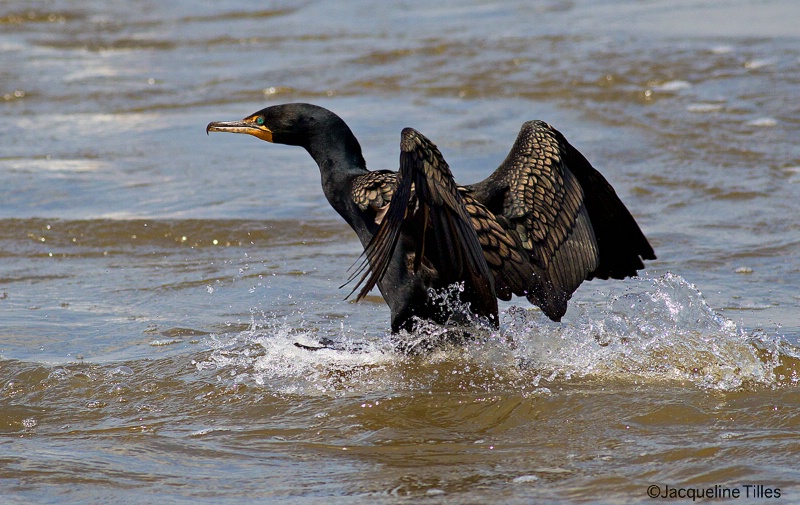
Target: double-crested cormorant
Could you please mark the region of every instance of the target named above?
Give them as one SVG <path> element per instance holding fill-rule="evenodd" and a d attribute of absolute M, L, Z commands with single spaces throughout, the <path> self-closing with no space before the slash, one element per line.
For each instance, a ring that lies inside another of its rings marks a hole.
<path fill-rule="evenodd" d="M 332 206 L 355 231 L 365 249 L 366 261 L 359 272 L 360 300 L 377 284 L 391 311 L 391 330 L 412 330 L 417 318 L 445 324 L 454 314 L 430 296 L 431 291 L 463 282 L 461 301 L 468 303 L 470 312 L 498 325 L 498 299 L 510 300 L 512 295 L 524 296 L 554 321 L 562 319 L 571 295 L 584 280 L 632 277 L 643 267 L 643 259 L 655 259 L 653 249 L 609 183 L 559 132 L 543 121 L 525 122 L 508 156 L 485 181 L 466 186 L 457 185 L 444 158 L 433 143 L 414 129 L 406 128 L 401 133 L 400 172 L 367 170 L 359 143 L 345 122 L 333 112 L 315 105 L 298 103 L 267 107 L 239 121 L 209 123 L 205 131 L 244 133 L 274 143 L 302 146 L 320 166 L 323 192 Z"/>

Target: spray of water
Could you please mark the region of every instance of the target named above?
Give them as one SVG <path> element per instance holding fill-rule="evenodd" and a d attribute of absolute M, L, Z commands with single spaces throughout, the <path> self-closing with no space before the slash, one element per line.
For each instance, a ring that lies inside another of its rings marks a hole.
<path fill-rule="evenodd" d="M 412 334 L 374 335 L 342 325 L 335 334 L 327 336 L 321 349 L 312 351 L 294 345 L 319 343 L 318 329 L 305 327 L 290 318 L 254 317 L 250 329 L 240 333 L 211 336 L 208 341 L 212 349 L 207 359 L 197 363 L 198 369 L 216 371 L 220 380 L 251 381 L 262 387 L 287 394 L 339 394 L 434 388 L 445 373 L 458 378 L 446 386 L 485 391 L 513 389 L 526 393 L 547 393 L 549 383 L 580 378 L 639 381 L 680 381 L 705 389 L 719 390 L 794 385 L 799 381 L 800 351 L 777 335 L 746 331 L 710 308 L 696 287 L 677 275 L 667 274 L 659 278 L 631 280 L 625 294 L 609 296 L 605 308 L 580 308 L 568 323 L 552 323 L 536 308 L 511 307 L 502 313 L 500 330 L 470 319 L 468 329 L 424 324 Z M 431 295 L 461 317 L 468 317 L 458 299 L 459 287 L 455 286 L 449 291 Z"/>
<path fill-rule="evenodd" d="M 748 333 L 730 320 L 722 317 L 709 307 L 696 287 L 677 275 L 667 274 L 660 278 L 634 280 L 628 293 L 610 297 L 606 307 L 599 315 L 583 312 L 572 324 L 560 325 L 549 324 L 521 309 L 508 310 L 509 330 L 516 338 L 525 366 L 538 367 L 565 375 L 591 375 L 632 379 L 689 381 L 703 388 L 728 390 L 759 385 L 774 386 L 785 383 L 795 383 L 800 379 L 794 367 L 800 357 L 798 350 L 776 335 L 770 339 L 764 332 Z"/>

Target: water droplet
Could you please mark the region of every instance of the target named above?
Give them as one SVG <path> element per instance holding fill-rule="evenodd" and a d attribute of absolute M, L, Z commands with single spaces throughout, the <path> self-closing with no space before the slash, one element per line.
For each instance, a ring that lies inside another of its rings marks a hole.
<path fill-rule="evenodd" d="M 122 375 L 129 376 L 134 374 L 133 370 L 130 367 L 126 366 L 119 366 L 109 371 L 109 375 Z"/>
<path fill-rule="evenodd" d="M 130 388 L 127 384 L 123 383 L 122 383 L 114 385 L 109 391 L 109 394 L 116 395 L 122 395 L 129 391 L 131 389 Z"/>

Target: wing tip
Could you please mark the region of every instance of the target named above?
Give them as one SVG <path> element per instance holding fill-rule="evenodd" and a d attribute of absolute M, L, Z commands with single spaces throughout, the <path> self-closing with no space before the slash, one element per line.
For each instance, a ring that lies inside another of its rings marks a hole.
<path fill-rule="evenodd" d="M 418 131 L 410 127 L 404 127 L 401 132 L 401 141 L 400 143 L 401 151 L 408 153 L 414 151 L 417 144 L 420 135 Z"/>
<path fill-rule="evenodd" d="M 523 123 L 520 129 L 520 134 L 524 135 L 525 134 L 541 131 L 553 132 L 557 131 L 553 126 L 544 120 L 534 119 L 535 120 L 530 120 Z"/>

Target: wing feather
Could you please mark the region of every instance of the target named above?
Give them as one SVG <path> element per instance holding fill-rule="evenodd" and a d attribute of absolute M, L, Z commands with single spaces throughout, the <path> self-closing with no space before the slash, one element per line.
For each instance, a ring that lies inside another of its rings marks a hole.
<path fill-rule="evenodd" d="M 376 233 L 366 248 L 361 266 L 351 277 L 362 276 L 352 292 L 361 287 L 358 298 L 363 298 L 385 274 L 402 234 L 407 232 L 415 247 L 414 270 L 418 270 L 423 261 L 437 271 L 437 279 L 442 286 L 464 281 L 464 300 L 470 302 L 472 311 L 480 315 L 497 315 L 497 304 L 492 275 L 471 218 L 458 187 L 446 162 L 436 146 L 420 133 L 408 127 L 401 134 L 400 168 L 396 187 L 387 212 Z"/>
<path fill-rule="evenodd" d="M 621 278 L 634 275 L 644 266 L 642 259 L 655 259 L 653 251 L 635 221 L 606 180 L 558 131 L 542 121 L 531 121 L 524 124 L 507 158 L 489 178 L 469 188 L 478 200 L 498 216 L 498 222 L 504 222 L 509 232 L 517 237 L 530 262 L 533 272 L 522 290 L 513 290 L 514 294 L 526 296 L 552 319 L 561 320 L 571 295 L 584 280 L 595 278 Z"/>

